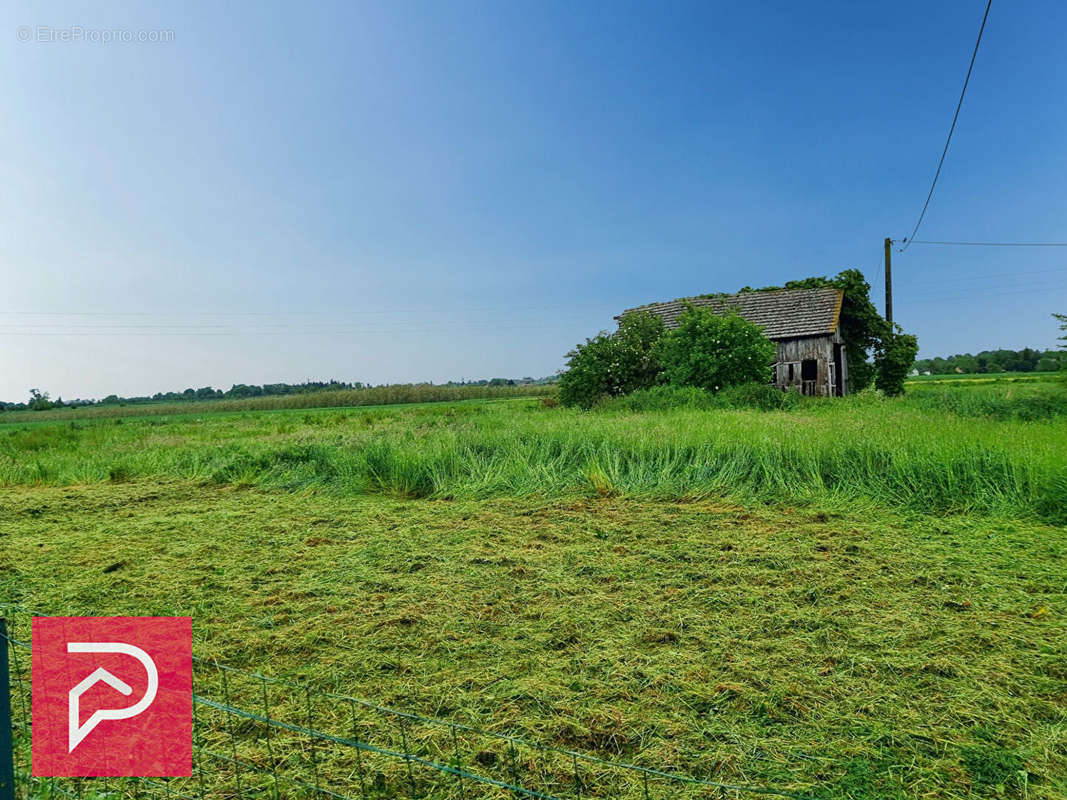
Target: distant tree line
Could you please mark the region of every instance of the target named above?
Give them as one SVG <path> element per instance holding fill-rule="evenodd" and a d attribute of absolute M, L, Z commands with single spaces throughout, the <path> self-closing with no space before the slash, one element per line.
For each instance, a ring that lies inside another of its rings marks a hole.
<path fill-rule="evenodd" d="M 78 399 L 65 401 L 60 397 L 53 400 L 48 392 L 32 388 L 27 402 L 0 402 L 0 410 L 44 410 L 67 407 L 116 406 L 203 401 L 306 394 L 324 391 L 371 389 L 371 384 L 331 380 L 326 381 L 309 381 L 298 384 L 279 383 L 259 385 L 235 384 L 228 390 L 216 389 L 212 387 L 188 388 L 182 391 L 158 392 L 153 395 L 124 397 L 112 394 L 100 399 Z M 495 386 L 540 385 L 558 381 L 558 375 L 536 379 L 531 377 L 517 379 L 505 378 L 453 381 L 438 385 L 449 387 L 456 386 Z M 435 385 L 429 383 L 419 385 Z"/>
<path fill-rule="evenodd" d="M 913 368 L 921 373 L 942 374 L 958 373 L 971 374 L 1010 372 L 1056 371 L 1060 369 L 1067 369 L 1067 353 L 1055 350 L 1039 350 L 1025 348 L 1019 351 L 1002 349 L 989 351 L 983 351 L 975 355 L 969 353 L 929 359 L 920 359 L 915 361 Z"/>

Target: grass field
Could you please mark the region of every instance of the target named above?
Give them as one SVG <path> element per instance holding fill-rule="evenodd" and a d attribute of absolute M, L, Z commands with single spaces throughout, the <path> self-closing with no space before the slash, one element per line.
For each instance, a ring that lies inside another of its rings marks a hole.
<path fill-rule="evenodd" d="M 215 399 L 172 403 L 154 402 L 54 408 L 46 410 L 11 410 L 0 412 L 0 423 L 85 420 L 137 416 L 152 416 L 190 414 L 208 414 L 222 412 L 320 408 L 357 407 L 434 402 L 458 402 L 475 399 L 493 399 L 538 396 L 555 393 L 555 387 L 548 385 L 486 386 L 469 385 L 455 386 L 436 386 L 428 384 L 392 385 L 357 389 L 329 390 L 284 395 L 252 397 L 239 399 Z"/>
<path fill-rule="evenodd" d="M 953 373 L 913 376 L 907 379 L 910 384 L 920 384 L 930 382 L 1040 382 L 1058 379 L 1062 374 L 1055 372 L 998 372 L 996 373 L 984 373 L 962 374 Z"/>
<path fill-rule="evenodd" d="M 574 412 L 527 399 L 355 410 L 264 411 L 5 425 L 0 435 L 0 597 L 49 613 L 188 614 L 194 617 L 194 652 L 206 658 L 559 747 L 736 782 L 790 789 L 821 798 L 1066 797 L 1067 776 L 1067 416 L 1056 383 L 923 386 L 897 402 L 870 396 L 806 403 L 788 411 L 704 410 Z"/>
<path fill-rule="evenodd" d="M 763 502 L 812 503 L 841 508 L 870 503 L 922 513 L 984 512 L 1062 522 L 1067 518 L 1067 424 L 1067 404 L 1054 386 L 1006 399 L 991 389 L 952 391 L 948 401 L 931 390 L 914 393 L 906 402 L 863 397 L 808 403 L 788 411 L 682 409 L 650 413 L 610 410 L 588 413 L 544 406 L 536 400 L 375 409 L 197 415 L 10 426 L 0 430 L 0 485 L 73 484 L 173 479 L 291 491 L 309 489 L 344 495 L 369 494 L 438 499 L 587 495 L 687 500 L 716 497 Z M 1018 409 L 1038 409 L 1046 417 L 1035 422 L 1010 418 Z"/>

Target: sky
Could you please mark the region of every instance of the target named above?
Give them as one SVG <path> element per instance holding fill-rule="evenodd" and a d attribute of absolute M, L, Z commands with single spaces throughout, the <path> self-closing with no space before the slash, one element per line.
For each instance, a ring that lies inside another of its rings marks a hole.
<path fill-rule="evenodd" d="M 0 400 L 23 401 L 32 387 L 69 399 L 249 383 L 333 379 L 374 383 L 553 375 L 574 343 L 614 326 L 613 315 L 636 304 L 861 269 L 881 309 L 883 239 L 910 235 L 938 164 L 985 6 L 984 2 L 813 3 L 403 2 L 7 4 L 0 16 Z M 1012 3 L 994 2 L 952 145 L 918 239 L 1067 242 L 1067 4 L 1052 0 Z M 916 246 L 894 256 L 894 319 L 919 337 L 922 356 L 1056 345 L 1052 312 L 1067 313 L 1067 249 Z"/>

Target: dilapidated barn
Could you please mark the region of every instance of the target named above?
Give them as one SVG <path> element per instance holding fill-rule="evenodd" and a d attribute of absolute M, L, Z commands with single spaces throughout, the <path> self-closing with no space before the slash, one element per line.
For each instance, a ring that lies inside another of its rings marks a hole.
<path fill-rule="evenodd" d="M 719 315 L 733 310 L 749 321 L 761 327 L 765 335 L 777 345 L 777 354 L 773 375 L 775 384 L 784 390 L 794 390 L 812 396 L 841 396 L 848 392 L 848 379 L 843 337 L 839 328 L 843 292 L 835 287 L 807 289 L 792 289 L 746 292 L 733 295 L 706 295 L 643 306 L 626 311 L 648 311 L 662 318 L 667 328 L 677 327 L 677 320 L 690 304 L 695 307 L 707 307 Z"/>

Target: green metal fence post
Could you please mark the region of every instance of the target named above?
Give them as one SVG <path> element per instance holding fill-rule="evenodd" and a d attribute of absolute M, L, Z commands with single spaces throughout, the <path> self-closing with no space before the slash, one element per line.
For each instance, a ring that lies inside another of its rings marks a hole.
<path fill-rule="evenodd" d="M 13 749 L 10 677 L 6 618 L 0 617 L 0 800 L 14 800 L 14 754 Z"/>

